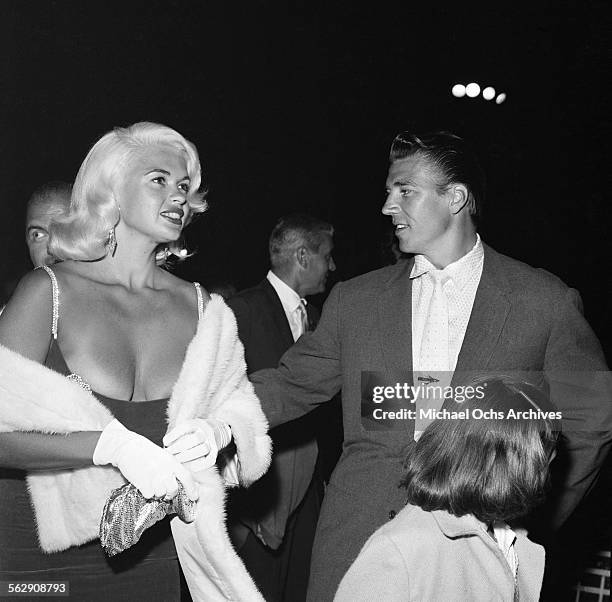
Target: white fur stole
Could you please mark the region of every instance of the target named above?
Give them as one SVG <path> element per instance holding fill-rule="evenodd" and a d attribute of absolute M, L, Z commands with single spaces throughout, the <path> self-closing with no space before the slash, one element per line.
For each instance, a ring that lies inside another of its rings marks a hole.
<path fill-rule="evenodd" d="M 230 423 L 237 450 L 240 482 L 247 485 L 262 476 L 270 465 L 271 441 L 267 434 L 268 424 L 246 374 L 243 348 L 238 338 L 235 318 L 220 296 L 212 295 L 193 339 L 188 347 L 184 363 L 168 404 L 168 416 L 170 428 L 188 418 L 216 417 Z M 0 345 L 0 432 L 27 431 L 58 434 L 90 430 L 102 430 L 113 418 L 110 412 L 91 394 L 59 374 Z M 126 482 L 115 468 L 93 466 L 80 469 L 32 472 L 27 479 L 37 522 L 40 545 L 45 552 L 54 552 L 98 538 L 99 522 L 104 504 L 111 490 Z M 227 598 L 241 599 L 244 594 L 256 600 L 259 595 L 243 565 L 233 550 L 225 529 L 224 502 L 224 483 L 214 467 L 198 474 L 201 498 L 198 504 L 198 516 L 194 524 L 204 553 L 215 572 L 215 588 Z M 219 567 L 216 558 L 224 560 Z"/>

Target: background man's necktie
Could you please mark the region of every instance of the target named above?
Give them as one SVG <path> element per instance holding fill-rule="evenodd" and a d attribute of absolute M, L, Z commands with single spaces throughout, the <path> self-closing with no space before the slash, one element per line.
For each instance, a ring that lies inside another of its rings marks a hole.
<path fill-rule="evenodd" d="M 308 325 L 309 327 L 308 320 L 307 311 L 305 305 L 305 301 L 301 298 L 300 304 L 297 306 L 295 311 L 298 317 L 298 321 L 301 325 L 301 329 L 300 336 L 309 330 Z"/>

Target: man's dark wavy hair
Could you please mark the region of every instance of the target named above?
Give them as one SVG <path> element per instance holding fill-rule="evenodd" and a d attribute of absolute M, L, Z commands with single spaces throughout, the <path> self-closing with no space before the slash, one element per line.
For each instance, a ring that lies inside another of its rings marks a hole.
<path fill-rule="evenodd" d="M 441 178 L 438 187 L 439 193 L 446 192 L 452 183 L 461 183 L 467 187 L 469 194 L 467 206 L 469 212 L 475 222 L 482 217 L 482 208 L 485 201 L 486 179 L 482 168 L 475 154 L 463 139 L 458 136 L 446 131 L 441 131 L 419 135 L 406 131 L 398 134 L 391 145 L 390 158 L 391 163 L 415 155 L 422 157 L 431 163 L 437 170 Z"/>
<path fill-rule="evenodd" d="M 556 431 L 559 427 L 555 421 L 541 418 L 519 419 L 481 419 L 435 420 L 426 428 L 406 462 L 407 472 L 403 484 L 407 487 L 408 502 L 428 511 L 444 510 L 456 516 L 471 514 L 487 524 L 497 520 L 508 521 L 525 515 L 542 501 L 548 484 L 548 467 L 556 442 Z M 541 389 L 527 383 L 496 378 L 479 380 L 474 386 L 483 385 L 484 397 L 480 399 L 474 398 L 451 408 L 458 411 L 479 409 L 503 412 L 506 417 L 510 409 L 522 412 L 539 409 L 543 412 L 556 411 Z"/>

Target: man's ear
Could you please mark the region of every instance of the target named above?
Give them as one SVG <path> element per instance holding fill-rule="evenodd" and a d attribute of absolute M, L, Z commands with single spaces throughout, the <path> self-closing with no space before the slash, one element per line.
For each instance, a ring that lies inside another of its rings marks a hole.
<path fill-rule="evenodd" d="M 296 258 L 299 265 L 304 269 L 308 267 L 310 255 L 307 247 L 303 246 L 298 247 L 296 251 Z"/>
<path fill-rule="evenodd" d="M 459 183 L 457 184 L 452 184 L 448 192 L 450 195 L 449 208 L 452 214 L 455 215 L 461 212 L 469 203 L 470 193 L 465 185 Z"/>

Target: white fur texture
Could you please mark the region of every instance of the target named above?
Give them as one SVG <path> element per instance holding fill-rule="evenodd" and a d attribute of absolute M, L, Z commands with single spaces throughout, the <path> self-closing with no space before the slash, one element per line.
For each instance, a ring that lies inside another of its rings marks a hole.
<path fill-rule="evenodd" d="M 114 417 L 94 396 L 63 376 L 0 345 L 0 432 L 31 431 L 60 434 L 88 430 L 102 430 Z M 39 542 L 42 550 L 49 553 L 63 550 L 74 545 L 80 545 L 98 537 L 98 527 L 104 504 L 111 490 L 126 483 L 120 473 L 115 468 L 93 466 L 80 469 L 30 473 L 27 480 L 38 528 Z"/>
<path fill-rule="evenodd" d="M 178 555 L 192 598 L 196 602 L 220 602 L 225 601 L 248 602 L 265 602 L 237 554 L 230 543 L 225 526 L 225 513 L 224 504 L 225 492 L 222 480 L 214 468 L 197 473 L 200 486 L 200 499 L 198 503 L 198 512 L 195 522 L 187 524 L 176 518 L 170 521 Z"/>
<path fill-rule="evenodd" d="M 223 420 L 231 425 L 232 433 L 237 448 L 240 468 L 239 477 L 242 484 L 248 485 L 262 476 L 269 467 L 271 456 L 271 441 L 267 434 L 268 424 L 250 382 L 247 378 L 243 346 L 239 339 L 234 315 L 220 296 L 213 294 L 195 335 L 187 350 L 183 366 L 168 405 L 169 428 L 187 419 L 212 417 Z"/>
<path fill-rule="evenodd" d="M 238 475 L 242 484 L 248 485 L 265 473 L 271 461 L 271 441 L 267 434 L 268 424 L 246 374 L 243 346 L 238 337 L 235 317 L 219 295 L 212 295 L 194 338 L 187 349 L 185 360 L 168 405 L 169 429 L 187 419 L 213 417 L 226 421 L 231 427 L 238 457 Z M 224 505 L 225 493 L 224 483 L 215 467 L 195 474 L 201 488 L 196 520 L 188 525 L 176 520 L 172 520 L 172 529 L 179 557 L 192 597 L 203 601 L 230 600 L 256 602 L 263 599 L 233 548 L 226 530 Z"/>
<path fill-rule="evenodd" d="M 235 318 L 220 296 L 212 295 L 196 333 L 188 348 L 183 366 L 168 405 L 168 416 L 170 428 L 186 419 L 212 416 L 226 421 L 231 426 L 237 450 L 240 481 L 246 486 L 263 475 L 269 466 L 271 455 L 271 441 L 267 434 L 268 425 L 252 387 L 246 376 L 243 347 L 238 338 Z M 114 417 L 95 397 L 61 375 L 0 346 L 0 432 L 33 431 L 47 433 L 65 433 L 87 430 L 102 430 Z M 181 522 L 175 531 L 184 533 L 176 541 L 181 561 L 189 562 L 190 550 L 195 561 L 190 576 L 195 591 L 194 600 L 263 600 L 231 545 L 225 526 L 225 486 L 215 467 L 196 475 L 200 485 L 197 520 L 188 526 Z M 99 522 L 103 506 L 111 490 L 125 482 L 115 468 L 94 466 L 81 469 L 42 472 L 28 475 L 28 485 L 35 510 L 41 548 L 47 552 L 59 551 L 97 538 Z"/>

